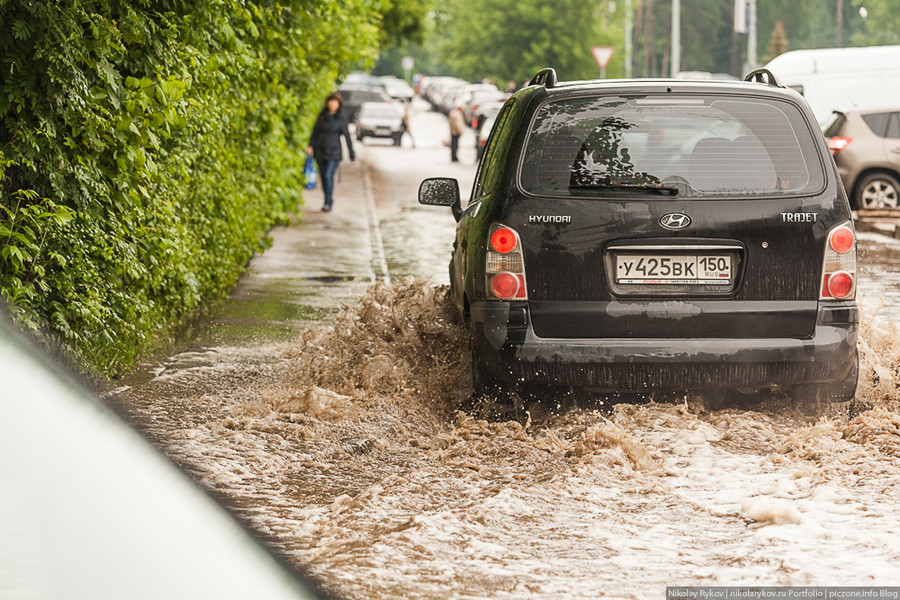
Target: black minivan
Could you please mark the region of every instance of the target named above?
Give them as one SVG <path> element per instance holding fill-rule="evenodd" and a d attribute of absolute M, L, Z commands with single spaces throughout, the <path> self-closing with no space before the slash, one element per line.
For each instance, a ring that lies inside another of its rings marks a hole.
<path fill-rule="evenodd" d="M 436 178 L 423 181 L 418 196 L 422 204 L 451 206 L 458 225 L 450 267 L 452 296 L 472 335 L 475 392 L 498 389 L 514 392 L 528 386 L 561 386 L 606 392 L 784 392 L 802 405 L 849 401 L 855 393 L 857 373 L 856 235 L 846 194 L 815 118 L 800 94 L 779 85 L 770 72 L 755 72 L 745 81 L 619 80 L 557 83 L 555 70 L 545 69 L 505 103 L 487 143 L 467 206 L 462 207 L 457 180 Z"/>

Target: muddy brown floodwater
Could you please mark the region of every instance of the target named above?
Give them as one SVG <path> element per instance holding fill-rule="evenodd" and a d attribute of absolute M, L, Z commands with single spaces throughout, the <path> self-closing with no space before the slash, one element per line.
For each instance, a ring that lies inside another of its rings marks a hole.
<path fill-rule="evenodd" d="M 451 165 L 441 143 L 447 123 L 441 114 L 416 109 L 416 152 L 370 143 L 358 149 L 373 167 L 372 184 L 393 284 L 376 283 L 365 273 L 334 286 L 343 262 L 358 259 L 356 246 L 327 247 L 327 228 L 347 228 L 368 217 L 339 203 L 326 220 L 308 214 L 308 228 L 262 256 L 262 276 L 244 282 L 237 295 L 258 317 L 222 329 L 232 316 L 224 312 L 193 347 L 164 361 L 142 382 L 110 395 L 169 454 L 288 558 L 342 598 L 361 600 L 664 598 L 666 585 L 900 585 L 900 329 L 900 245 L 894 224 L 861 227 L 861 374 L 854 418 L 817 420 L 795 413 L 776 396 L 754 406 L 709 411 L 695 397 L 667 403 L 532 406 L 523 423 L 507 417 L 502 407 L 470 404 L 469 353 L 465 333 L 453 322 L 445 283 L 454 223 L 449 213 L 416 206 L 415 187 L 425 175 L 472 177 L 472 157 Z M 296 254 L 313 243 L 324 258 L 311 273 L 298 270 Z M 311 297 L 297 300 L 297 276 L 312 278 Z"/>
<path fill-rule="evenodd" d="M 119 398 L 166 451 L 299 566 L 341 597 L 359 599 L 434 598 L 663 598 L 666 585 L 896 585 L 900 576 L 900 406 L 896 384 L 900 339 L 895 321 L 885 325 L 866 314 L 861 334 L 860 414 L 851 420 L 815 420 L 793 413 L 776 398 L 752 408 L 711 411 L 690 397 L 675 403 L 620 404 L 613 407 L 533 407 L 526 424 L 506 418 L 494 406 L 468 406 L 468 354 L 464 332 L 453 323 L 446 287 L 408 278 L 393 285 L 375 284 L 357 305 L 345 308 L 332 324 L 305 329 L 295 341 L 241 349 L 225 348 L 177 355 L 141 390 L 127 391 Z"/>

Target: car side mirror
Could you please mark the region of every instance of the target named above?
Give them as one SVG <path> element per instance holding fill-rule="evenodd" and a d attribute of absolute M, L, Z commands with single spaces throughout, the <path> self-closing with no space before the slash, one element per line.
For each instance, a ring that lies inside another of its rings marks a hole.
<path fill-rule="evenodd" d="M 418 200 L 420 204 L 439 206 L 449 206 L 456 221 L 460 219 L 462 215 L 460 194 L 458 181 L 453 178 L 430 178 L 424 180 L 420 185 L 418 193 Z"/>

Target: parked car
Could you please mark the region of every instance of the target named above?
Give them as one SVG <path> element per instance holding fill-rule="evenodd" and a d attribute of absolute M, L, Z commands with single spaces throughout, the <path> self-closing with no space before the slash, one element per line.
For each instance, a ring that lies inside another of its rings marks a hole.
<path fill-rule="evenodd" d="M 476 150 L 478 162 L 482 159 L 486 145 L 495 122 L 497 113 L 496 112 L 479 123 L 479 128 L 476 134 Z"/>
<path fill-rule="evenodd" d="M 857 383 L 856 237 L 848 200 L 810 108 L 798 92 L 779 86 L 770 73 L 754 73 L 754 81 L 625 80 L 558 83 L 553 69 L 546 69 L 507 101 L 498 116 L 464 208 L 456 179 L 430 178 L 420 184 L 419 203 L 450 206 L 458 224 L 450 265 L 451 293 L 460 317 L 472 334 L 474 387 L 477 394 L 500 394 L 519 404 L 529 391 L 576 388 L 606 393 L 698 393 L 716 397 L 786 390 L 802 406 L 851 400 Z"/>
<path fill-rule="evenodd" d="M 341 95 L 344 101 L 342 111 L 344 115 L 350 123 L 355 122 L 359 109 L 362 104 L 367 102 L 386 103 L 392 102 L 392 98 L 379 87 L 374 87 L 367 85 L 341 85 L 337 90 Z"/>
<path fill-rule="evenodd" d="M 674 78 L 678 79 L 688 79 L 711 80 L 740 80 L 736 77 L 726 73 L 715 73 L 704 71 L 679 71 Z"/>
<path fill-rule="evenodd" d="M 62 369 L 42 355 L 7 323 L 5 306 L 0 306 L 0 375 L 4 387 L 0 418 L 4 427 L 0 447 L 0 598 L 65 598 L 75 600 L 168 599 L 174 600 L 263 598 L 289 600 L 329 598 L 279 558 L 141 436 Z"/>
<path fill-rule="evenodd" d="M 361 142 L 365 137 L 386 138 L 392 138 L 395 145 L 400 145 L 403 132 L 403 121 L 405 106 L 397 102 L 366 102 L 361 105 L 355 121 L 356 137 Z"/>
<path fill-rule="evenodd" d="M 486 93 L 498 95 L 504 94 L 494 84 L 478 83 L 471 83 L 459 88 L 457 92 L 449 102 L 448 110 L 457 104 L 462 108 L 464 117 L 467 125 L 470 123 L 470 116 L 466 114 L 466 107 L 473 102 L 479 101 L 477 97 Z"/>
<path fill-rule="evenodd" d="M 478 114 L 480 106 L 487 103 L 495 103 L 499 101 L 504 101 L 509 95 L 497 89 L 476 89 L 469 92 L 460 99 L 462 103 L 464 118 L 467 125 L 473 126 L 473 121 Z"/>
<path fill-rule="evenodd" d="M 810 105 L 819 123 L 824 126 L 830 119 L 833 112 L 878 107 L 890 104 L 900 95 L 900 45 L 840 48 L 828 48 L 793 50 L 778 55 L 764 66 L 784 84 L 801 93 Z"/>
<path fill-rule="evenodd" d="M 341 86 L 355 86 L 377 88 L 383 87 L 379 77 L 365 72 L 355 71 L 348 74 L 344 79 Z"/>
<path fill-rule="evenodd" d="M 415 90 L 405 80 L 394 77 L 388 76 L 379 78 L 379 80 L 386 93 L 395 100 L 405 102 L 411 101 L 415 95 Z"/>
<path fill-rule="evenodd" d="M 490 102 L 479 106 L 477 113 L 473 119 L 471 126 L 475 133 L 477 149 L 479 147 L 478 156 L 480 160 L 484 145 L 482 142 L 487 142 L 487 135 L 491 131 L 489 126 L 485 132 L 485 127 L 490 119 L 492 125 L 496 116 L 500 111 L 506 100 Z"/>
<path fill-rule="evenodd" d="M 445 98 L 456 94 L 469 83 L 456 77 L 438 76 L 428 78 L 423 82 L 422 93 L 423 97 L 429 102 L 434 110 L 441 111 L 448 102 Z M 449 112 L 449 107 L 448 109 L 443 112 Z"/>
<path fill-rule="evenodd" d="M 835 113 L 833 120 L 825 131 L 829 146 L 853 207 L 859 209 L 897 209 L 900 192 L 900 108 L 884 109 L 852 110 Z"/>

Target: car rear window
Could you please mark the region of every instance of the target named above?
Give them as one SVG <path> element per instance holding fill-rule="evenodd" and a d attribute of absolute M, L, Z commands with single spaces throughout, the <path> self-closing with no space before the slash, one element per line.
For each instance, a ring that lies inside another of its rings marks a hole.
<path fill-rule="evenodd" d="M 381 119 L 395 119 L 400 118 L 400 109 L 394 105 L 388 104 L 375 104 L 377 105 L 364 104 L 361 108 L 361 117 Z"/>
<path fill-rule="evenodd" d="M 776 196 L 818 193 L 824 186 L 824 171 L 812 134 L 797 106 L 773 99 L 668 94 L 664 95 L 581 97 L 549 101 L 537 109 L 527 140 L 519 180 L 523 191 L 537 195 L 596 196 L 598 190 L 631 192 L 624 188 L 663 189 L 679 195 L 719 197 Z"/>

